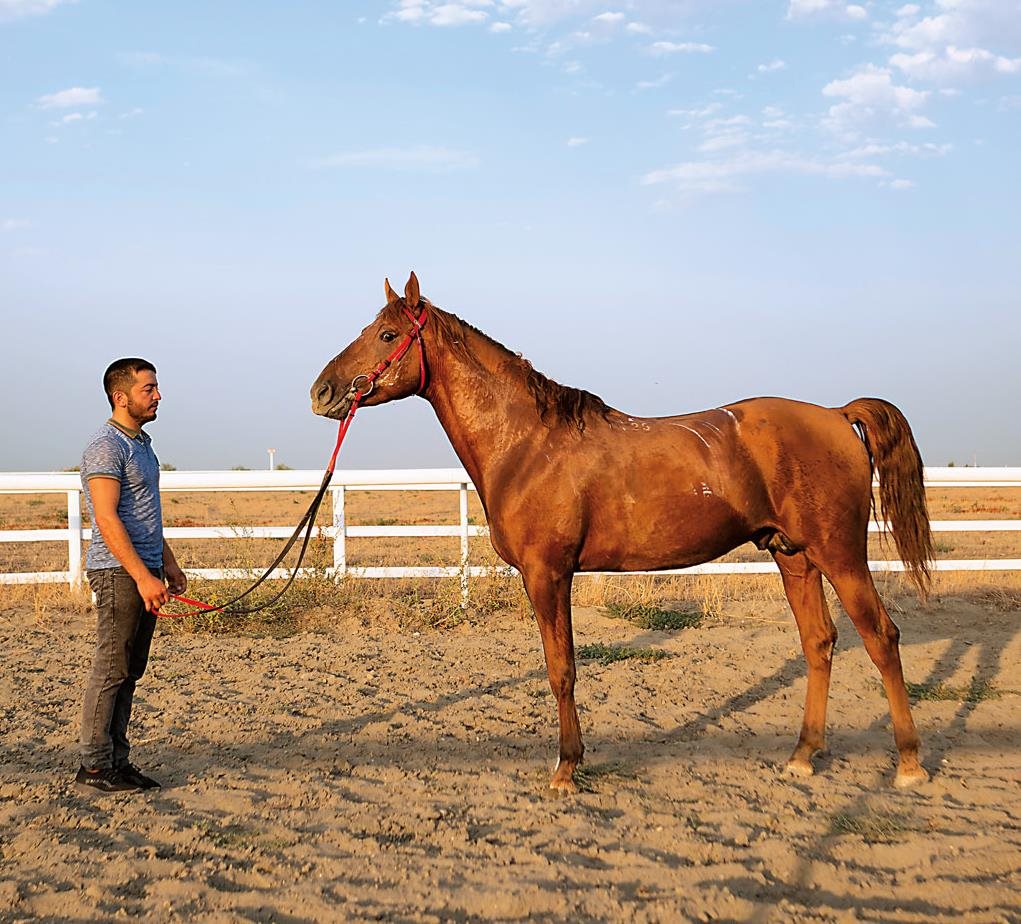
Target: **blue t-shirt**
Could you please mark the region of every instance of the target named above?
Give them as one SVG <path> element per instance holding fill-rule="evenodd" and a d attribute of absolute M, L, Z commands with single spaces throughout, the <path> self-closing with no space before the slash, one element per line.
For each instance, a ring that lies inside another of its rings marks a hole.
<path fill-rule="evenodd" d="M 151 446 L 151 438 L 141 431 L 134 437 L 109 420 L 90 440 L 83 453 L 80 467 L 82 484 L 89 516 L 93 524 L 92 536 L 86 556 L 86 569 L 120 568 L 120 563 L 107 547 L 96 525 L 89 483 L 94 477 L 113 477 L 120 481 L 121 486 L 117 512 L 139 557 L 149 568 L 161 568 L 163 564 L 163 531 L 159 483 L 160 471 L 159 462 Z"/>

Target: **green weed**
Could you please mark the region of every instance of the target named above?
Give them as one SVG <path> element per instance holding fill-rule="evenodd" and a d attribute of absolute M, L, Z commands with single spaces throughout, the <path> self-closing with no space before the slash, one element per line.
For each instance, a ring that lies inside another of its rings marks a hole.
<path fill-rule="evenodd" d="M 972 678 L 967 687 L 955 687 L 942 681 L 930 683 L 919 683 L 905 682 L 909 696 L 915 702 L 922 700 L 966 702 L 973 703 L 1001 698 L 1007 691 L 1000 689 L 991 681 Z"/>
<path fill-rule="evenodd" d="M 646 630 L 665 631 L 677 631 L 698 626 L 702 621 L 702 612 L 670 610 L 661 608 L 654 605 L 638 603 L 627 604 L 618 602 L 609 602 L 606 607 L 607 614 L 612 617 L 625 619 Z"/>
<path fill-rule="evenodd" d="M 669 653 L 660 649 L 631 647 L 627 645 L 596 643 L 580 646 L 576 652 L 578 658 L 584 660 L 595 660 L 604 666 L 615 662 L 628 660 L 656 661 L 671 657 Z"/>

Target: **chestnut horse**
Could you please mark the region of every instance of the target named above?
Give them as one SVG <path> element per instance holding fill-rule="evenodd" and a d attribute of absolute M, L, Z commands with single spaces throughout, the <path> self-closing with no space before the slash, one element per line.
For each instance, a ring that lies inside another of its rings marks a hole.
<path fill-rule="evenodd" d="M 800 738 L 785 768 L 795 775 L 812 775 L 812 756 L 823 747 L 832 655 L 837 634 L 824 598 L 822 575 L 831 583 L 883 678 L 899 755 L 895 786 L 909 787 L 929 778 L 918 759 L 919 740 L 909 709 L 899 651 L 899 633 L 877 593 L 866 561 L 867 530 L 871 511 L 873 470 L 879 475 L 881 509 L 889 521 L 899 554 L 922 595 L 927 589 L 932 548 L 919 453 L 905 417 L 891 403 L 866 397 L 834 409 L 778 398 L 752 398 L 723 407 L 673 417 L 643 418 L 620 413 L 589 392 L 559 385 L 477 329 L 422 298 L 413 272 L 401 299 L 386 282 L 387 303 L 359 336 L 326 366 L 311 389 L 313 411 L 336 420 L 345 418 L 362 385 L 365 407 L 420 393 L 431 405 L 479 494 L 497 554 L 520 571 L 540 629 L 550 685 L 556 697 L 559 720 L 559 761 L 550 784 L 555 789 L 574 791 L 573 772 L 584 754 L 574 697 L 575 673 L 570 587 L 576 572 L 681 568 L 709 561 L 748 541 L 772 553 L 797 623 L 808 668 L 806 706 Z M 402 335 L 419 339 L 419 347 L 384 369 L 382 361 Z"/>

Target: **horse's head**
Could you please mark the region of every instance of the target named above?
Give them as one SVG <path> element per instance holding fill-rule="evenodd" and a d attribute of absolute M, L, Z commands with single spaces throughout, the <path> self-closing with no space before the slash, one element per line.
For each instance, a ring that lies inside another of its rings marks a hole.
<path fill-rule="evenodd" d="M 387 303 L 361 334 L 326 365 L 311 388 L 312 409 L 316 414 L 335 419 L 345 418 L 358 391 L 364 393 L 360 405 L 368 406 L 381 404 L 417 393 L 421 386 L 423 353 L 413 348 L 391 364 L 372 381 L 368 378 L 392 353 L 409 332 L 415 332 L 414 320 L 419 317 L 427 301 L 421 298 L 417 277 L 412 271 L 402 299 L 385 280 Z"/>

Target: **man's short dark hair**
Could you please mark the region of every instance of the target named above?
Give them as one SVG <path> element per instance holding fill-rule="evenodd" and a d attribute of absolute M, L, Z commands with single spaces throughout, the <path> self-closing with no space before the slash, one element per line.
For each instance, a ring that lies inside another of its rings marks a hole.
<path fill-rule="evenodd" d="M 115 406 L 113 398 L 114 391 L 129 391 L 133 383 L 135 375 L 141 371 L 151 371 L 156 374 L 156 369 L 153 364 L 143 359 L 135 357 L 119 359 L 110 364 L 104 374 L 103 385 L 112 410 Z"/>

